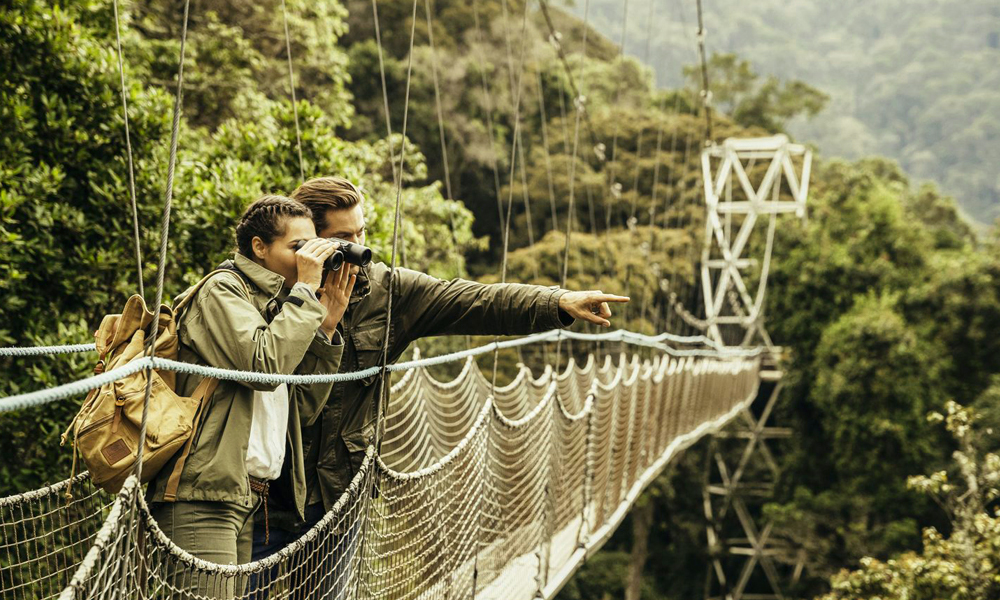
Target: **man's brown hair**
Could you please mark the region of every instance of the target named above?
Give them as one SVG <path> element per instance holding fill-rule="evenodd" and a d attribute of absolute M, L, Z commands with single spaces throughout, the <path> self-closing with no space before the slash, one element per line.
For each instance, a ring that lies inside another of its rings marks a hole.
<path fill-rule="evenodd" d="M 323 231 L 327 226 L 326 213 L 331 210 L 339 210 L 350 209 L 362 202 L 363 196 L 356 186 L 348 180 L 341 177 L 331 176 L 311 179 L 300 185 L 290 196 L 308 207 L 312 212 L 315 225 L 318 232 Z"/>

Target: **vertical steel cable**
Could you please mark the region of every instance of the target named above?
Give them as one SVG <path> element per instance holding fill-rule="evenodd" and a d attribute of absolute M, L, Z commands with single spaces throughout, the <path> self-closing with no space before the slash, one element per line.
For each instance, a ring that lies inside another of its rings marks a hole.
<path fill-rule="evenodd" d="M 397 250 L 400 242 L 399 234 L 401 219 L 401 194 L 403 169 L 405 160 L 406 132 L 408 121 L 408 113 L 412 74 L 412 59 L 415 35 L 417 0 L 414 0 L 411 21 L 411 29 L 404 100 L 403 122 L 401 132 L 401 150 L 399 156 L 398 171 L 395 178 L 396 188 L 390 269 L 390 278 L 386 305 L 387 319 L 382 348 L 381 383 L 382 388 L 376 412 L 377 421 L 376 430 L 376 443 L 380 442 L 386 401 L 389 388 L 387 384 L 388 376 L 388 350 L 392 321 L 392 300 L 395 284 Z M 383 85 L 383 94 L 386 110 L 386 121 L 390 136 L 389 145 L 392 154 L 391 130 L 387 91 L 385 85 L 384 70 L 381 58 L 382 54 L 380 30 L 377 11 L 377 0 L 372 0 L 378 42 Z"/>
<path fill-rule="evenodd" d="M 512 138 L 511 159 L 511 166 L 508 182 L 509 190 L 507 208 L 504 222 L 503 249 L 501 265 L 501 283 L 505 283 L 508 263 L 510 229 L 513 201 L 514 177 L 517 161 L 517 152 L 520 135 L 520 114 L 525 52 L 526 45 L 524 39 L 527 29 L 528 0 L 524 0 L 521 35 L 522 42 L 519 60 L 518 74 L 516 80 L 516 89 L 512 88 L 515 100 L 514 109 L 514 130 Z M 505 36 L 508 49 L 508 56 L 511 85 L 514 86 L 514 73 L 510 46 L 509 31 L 507 27 L 507 0 L 501 0 L 504 18 Z M 496 385 L 499 349 L 494 351 L 494 359 L 491 383 L 491 396 L 494 392 Z"/>
<path fill-rule="evenodd" d="M 540 69 L 537 74 L 537 85 L 539 104 L 539 110 L 543 143 L 545 154 L 545 160 L 546 172 L 552 220 L 552 230 L 558 230 L 559 229 L 552 172 L 550 150 L 547 127 L 547 117 L 544 98 L 543 80 Z"/>
<path fill-rule="evenodd" d="M 120 76 L 120 82 L 128 166 L 129 188 L 133 222 L 133 228 L 139 295 L 145 298 L 143 277 L 142 259 L 138 221 L 138 214 L 135 187 L 133 154 L 130 137 L 127 93 L 124 72 L 124 66 L 121 37 L 118 0 L 113 0 L 113 5 L 115 24 L 117 58 Z"/>
<path fill-rule="evenodd" d="M 292 103 L 300 174 L 300 182 L 304 182 L 305 178 L 304 171 L 304 164 L 300 126 L 295 89 L 293 66 L 288 23 L 288 18 L 285 0 L 281 0 L 281 6 L 282 10 L 289 79 L 289 86 Z"/>
<path fill-rule="evenodd" d="M 705 47 L 705 41 L 706 33 L 703 22 L 702 0 L 696 0 L 697 8 L 698 30 L 697 35 L 701 66 L 702 82 L 701 98 L 705 113 L 706 125 L 706 133 L 705 137 L 706 143 L 711 143 L 713 136 L 711 109 L 711 96 Z"/>
<path fill-rule="evenodd" d="M 414 0 L 411 19 L 411 29 L 404 102 L 404 110 L 398 171 L 396 167 L 392 138 L 391 122 L 385 73 L 380 24 L 378 13 L 377 0 L 372 0 L 373 16 L 378 52 L 381 83 L 390 157 L 396 189 L 388 293 L 386 303 L 387 318 L 382 346 L 382 358 L 379 377 L 381 388 L 377 397 L 375 411 L 374 443 L 376 450 L 380 452 L 383 435 L 384 421 L 389 392 L 388 350 L 392 321 L 392 299 L 395 283 L 397 250 L 399 241 L 401 194 L 406 141 L 405 135 L 407 125 L 416 19 L 417 0 Z M 362 528 L 362 547 L 365 547 L 364 538 L 367 528 Z M 357 594 L 362 577 L 358 577 L 355 592 Z M 377 478 L 372 478 L 371 486 L 377 486 Z M 369 501 L 367 509 L 370 516 L 371 504 Z M 363 492 L 372 495 L 374 489 Z"/>
<path fill-rule="evenodd" d="M 572 231 L 574 218 L 575 198 L 575 179 L 576 165 L 578 157 L 580 125 L 582 114 L 585 109 L 581 97 L 577 96 L 574 100 L 576 111 L 574 125 L 572 158 L 571 158 L 569 178 L 569 202 L 567 214 L 566 234 L 563 255 L 563 260 L 560 278 L 560 287 L 565 288 L 568 271 L 568 264 Z M 589 14 L 590 0 L 585 1 L 584 31 L 582 43 L 582 52 L 585 60 L 586 55 L 589 26 Z M 560 365 L 562 345 L 561 337 L 557 343 L 556 366 Z M 581 59 L 580 71 L 582 77 L 585 61 Z M 541 0 L 543 8 L 546 0 Z"/>
<path fill-rule="evenodd" d="M 169 237 L 169 227 L 177 153 L 177 149 L 183 97 L 183 77 L 189 14 L 190 0 L 185 0 L 181 38 L 177 86 L 174 102 L 164 207 L 163 209 L 155 301 L 153 308 L 154 317 L 147 333 L 144 353 L 147 358 L 152 358 L 155 351 L 155 343 L 158 331 L 160 308 L 163 296 L 164 278 Z M 152 366 L 145 369 L 146 384 L 135 466 L 135 475 L 140 478 L 144 443 L 146 435 L 149 403 L 152 383 Z"/>

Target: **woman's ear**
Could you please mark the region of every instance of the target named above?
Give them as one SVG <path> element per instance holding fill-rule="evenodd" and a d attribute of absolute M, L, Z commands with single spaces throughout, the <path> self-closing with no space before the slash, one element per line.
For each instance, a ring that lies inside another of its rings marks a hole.
<path fill-rule="evenodd" d="M 255 236 L 251 241 L 254 257 L 256 262 L 262 262 L 267 257 L 268 247 L 259 236 Z"/>

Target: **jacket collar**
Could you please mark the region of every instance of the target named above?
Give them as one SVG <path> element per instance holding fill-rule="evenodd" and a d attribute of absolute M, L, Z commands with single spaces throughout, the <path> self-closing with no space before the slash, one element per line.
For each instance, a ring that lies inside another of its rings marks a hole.
<path fill-rule="evenodd" d="M 354 289 L 349 300 L 349 307 L 355 304 L 369 295 L 371 291 L 371 275 L 370 273 L 371 265 L 360 268 L 357 277 Z"/>
<path fill-rule="evenodd" d="M 236 252 L 233 262 L 236 268 L 246 276 L 251 282 L 271 299 L 278 297 L 284 289 L 284 277 L 260 265 L 240 254 Z"/>

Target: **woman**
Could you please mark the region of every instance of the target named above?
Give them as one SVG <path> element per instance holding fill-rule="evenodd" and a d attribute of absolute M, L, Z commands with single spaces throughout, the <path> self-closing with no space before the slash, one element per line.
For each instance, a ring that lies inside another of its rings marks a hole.
<path fill-rule="evenodd" d="M 330 274 L 322 288 L 323 263 L 337 248 L 332 242 L 317 237 L 308 207 L 283 196 L 264 196 L 247 207 L 236 228 L 237 254 L 221 266 L 228 271 L 211 276 L 179 317 L 180 358 L 184 361 L 221 368 L 277 374 L 333 373 L 338 370 L 344 342 L 337 330 L 356 281 L 346 268 Z M 172 541 L 195 556 L 215 563 L 234 564 L 250 562 L 254 512 L 265 503 L 269 484 L 281 474 L 284 462 L 289 464 L 292 494 L 300 516 L 304 508 L 305 486 L 300 426 L 313 420 L 328 399 L 332 384 L 296 386 L 221 381 L 210 397 L 201 426 L 181 471 L 175 499 L 164 491 L 174 463 L 168 463 L 148 488 L 152 515 Z M 178 374 L 177 390 L 190 396 L 201 377 Z M 184 585 L 208 585 L 198 577 Z M 294 248 L 299 241 L 307 241 L 299 251 Z"/>

